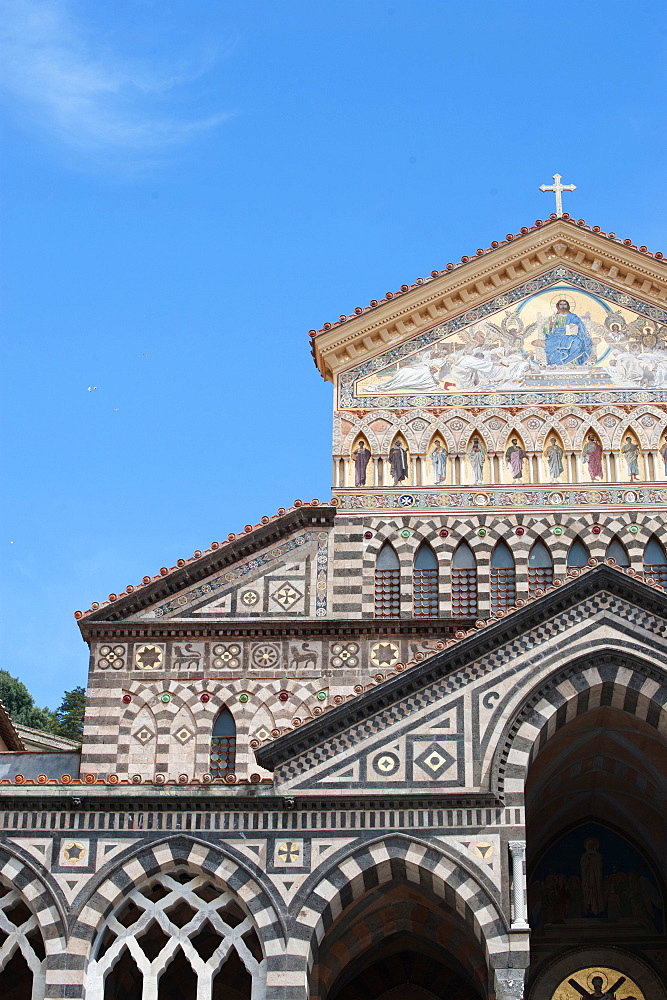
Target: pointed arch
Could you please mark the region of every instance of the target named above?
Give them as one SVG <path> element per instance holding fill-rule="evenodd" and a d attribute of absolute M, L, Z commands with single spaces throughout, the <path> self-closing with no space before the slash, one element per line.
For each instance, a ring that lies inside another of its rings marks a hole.
<path fill-rule="evenodd" d="M 503 539 L 499 539 L 492 553 L 491 560 L 490 585 L 490 604 L 492 613 L 506 610 L 510 607 L 514 606 L 516 598 L 516 577 L 515 560 L 509 547 Z"/>
<path fill-rule="evenodd" d="M 512 429 L 507 436 L 503 455 L 504 471 L 504 479 L 508 482 L 515 482 L 530 481 L 531 477 L 528 462 L 528 456 L 523 438 L 519 431 Z"/>
<path fill-rule="evenodd" d="M 442 433 L 438 429 L 432 436 L 427 446 L 426 452 L 430 465 L 429 472 L 433 485 L 438 486 L 447 483 L 449 451 L 447 444 Z"/>
<path fill-rule="evenodd" d="M 667 587 L 667 557 L 664 546 L 657 536 L 654 533 L 648 540 L 644 549 L 643 562 L 643 570 L 645 575 L 663 587 Z"/>
<path fill-rule="evenodd" d="M 475 617 L 477 613 L 477 563 L 475 555 L 466 541 L 462 540 L 455 550 L 452 561 L 452 616 L 457 617 Z"/>
<path fill-rule="evenodd" d="M 139 709 L 132 722 L 129 741 L 129 749 L 127 759 L 127 774 L 153 775 L 156 771 L 157 723 L 151 707 L 145 704 Z"/>
<path fill-rule="evenodd" d="M 367 435 L 360 431 L 356 436 L 353 442 L 350 452 L 350 461 L 353 472 L 355 487 L 373 486 L 373 467 L 371 462 L 372 454 L 369 442 Z"/>
<path fill-rule="evenodd" d="M 375 569 L 375 617 L 386 618 L 398 617 L 400 613 L 400 566 L 397 554 L 390 542 L 386 541 L 378 553 Z"/>
<path fill-rule="evenodd" d="M 639 438 L 632 428 L 628 426 L 621 435 L 618 458 L 617 476 L 620 481 L 636 482 L 647 477 L 644 472 L 644 459 Z"/>
<path fill-rule="evenodd" d="M 197 741 L 196 736 L 197 726 L 192 713 L 188 706 L 183 704 L 172 719 L 169 736 L 168 760 L 166 769 L 168 777 L 172 779 L 184 773 L 191 777 L 195 774 L 196 747 Z"/>
<path fill-rule="evenodd" d="M 486 480 L 488 480 L 488 448 L 482 435 L 479 431 L 475 430 L 470 436 L 465 452 L 468 465 L 468 474 L 464 481 L 471 482 L 477 485 L 481 485 Z"/>
<path fill-rule="evenodd" d="M 578 535 L 573 540 L 568 551 L 567 560 L 567 564 L 568 568 L 578 568 L 587 566 L 590 558 L 590 552 L 588 548 Z"/>
<path fill-rule="evenodd" d="M 424 540 L 416 551 L 413 564 L 413 612 L 416 617 L 438 617 L 439 611 L 439 596 L 438 561 L 434 551 L 428 542 Z"/>
<path fill-rule="evenodd" d="M 407 440 L 407 435 L 401 431 L 397 431 L 393 438 L 388 452 L 387 461 L 387 485 L 389 485 L 388 479 L 391 479 L 394 486 L 398 486 L 403 483 L 408 484 L 410 480 L 410 459 L 409 446 Z"/>
<path fill-rule="evenodd" d="M 236 753 L 236 727 L 233 715 L 227 707 L 223 706 L 220 710 L 214 722 L 212 731 L 210 759 L 210 773 L 212 777 L 223 777 L 234 772 Z"/>
<path fill-rule="evenodd" d="M 549 550 L 541 539 L 537 539 L 530 550 L 528 558 L 528 572 L 529 592 L 532 597 L 539 590 L 540 591 L 552 585 L 554 572 L 553 559 Z"/>
<path fill-rule="evenodd" d="M 604 448 L 601 437 L 598 433 L 589 426 L 583 436 L 581 447 L 581 461 L 582 475 L 586 470 L 590 478 L 591 482 L 604 481 Z"/>
<path fill-rule="evenodd" d="M 617 535 L 614 535 L 608 544 L 605 555 L 605 559 L 614 559 L 616 565 L 626 568 L 630 567 L 630 559 L 626 547 Z"/>

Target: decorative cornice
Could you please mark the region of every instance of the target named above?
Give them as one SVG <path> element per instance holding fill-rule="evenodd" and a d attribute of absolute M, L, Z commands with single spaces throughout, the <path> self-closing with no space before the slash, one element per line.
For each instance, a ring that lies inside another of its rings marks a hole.
<path fill-rule="evenodd" d="M 572 265 L 583 274 L 612 283 L 624 291 L 630 290 L 652 303 L 663 306 L 667 300 L 667 268 L 660 253 L 652 254 L 644 247 L 637 248 L 630 240 L 621 241 L 613 233 L 605 234 L 597 227 L 590 227 L 582 220 L 575 222 L 566 215 L 522 228 L 520 233 L 462 260 L 459 265 L 449 264 L 447 268 L 400 290 L 369 306 L 311 333 L 315 363 L 325 379 L 332 381 L 338 373 L 438 324 L 450 319 L 490 296 L 496 295 L 549 269 L 557 262 Z"/>

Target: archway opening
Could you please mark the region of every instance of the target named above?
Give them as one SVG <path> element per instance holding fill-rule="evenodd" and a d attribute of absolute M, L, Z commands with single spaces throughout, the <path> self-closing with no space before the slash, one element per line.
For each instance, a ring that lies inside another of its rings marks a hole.
<path fill-rule="evenodd" d="M 250 1000 L 252 992 L 252 977 L 236 952 L 232 952 L 213 980 L 212 1000 Z"/>
<path fill-rule="evenodd" d="M 328 929 L 320 945 L 311 980 L 311 995 L 314 1000 L 457 1000 L 479 1000 L 487 995 L 488 971 L 482 947 L 467 922 L 448 904 L 428 889 L 397 880 L 370 890 L 346 908 Z"/>
<path fill-rule="evenodd" d="M 614 950 L 628 949 L 648 963 L 665 941 L 665 889 L 661 867 L 667 824 L 662 804 L 667 793 L 667 742 L 657 730 L 626 711 L 606 706 L 591 710 L 556 730 L 531 763 L 526 788 L 527 872 L 529 922 L 531 929 L 531 983 L 563 954 L 573 952 L 573 969 L 602 964 L 601 949 L 608 949 L 611 968 Z"/>
<path fill-rule="evenodd" d="M 176 952 L 173 959 L 160 977 L 158 993 L 158 1000 L 188 1000 L 197 996 L 197 977 L 180 947 Z"/>
<path fill-rule="evenodd" d="M 137 965 L 128 948 L 124 948 L 112 971 L 105 980 L 104 1000 L 142 1000 L 143 982 L 143 977 Z"/>
<path fill-rule="evenodd" d="M 4 1000 L 32 1000 L 33 992 L 33 975 L 21 951 L 17 948 L 9 961 L 0 974 L 0 994 Z"/>

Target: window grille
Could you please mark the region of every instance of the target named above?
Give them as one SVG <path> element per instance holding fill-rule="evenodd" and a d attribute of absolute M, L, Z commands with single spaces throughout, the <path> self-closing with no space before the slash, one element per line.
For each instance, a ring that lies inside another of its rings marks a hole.
<path fill-rule="evenodd" d="M 466 542 L 461 542 L 455 552 L 452 563 L 452 617 L 475 617 L 477 613 L 477 568 L 474 554 Z"/>
<path fill-rule="evenodd" d="M 653 535 L 647 543 L 644 552 L 644 560 L 643 565 L 644 575 L 652 580 L 657 584 L 661 586 L 667 586 L 667 558 L 664 548 L 659 540 Z"/>
<path fill-rule="evenodd" d="M 381 618 L 399 617 L 400 613 L 400 570 L 398 558 L 393 548 L 389 543 L 385 543 L 377 557 L 375 575 L 375 616 Z"/>
<path fill-rule="evenodd" d="M 550 554 L 546 546 L 539 539 L 533 546 L 529 554 L 528 569 L 529 595 L 533 596 L 537 590 L 542 590 L 552 585 L 553 581 L 553 562 Z"/>
<path fill-rule="evenodd" d="M 413 607 L 415 617 L 437 617 L 439 613 L 438 572 L 437 558 L 428 543 L 423 543 L 418 550 L 414 560 L 413 573 Z"/>
<path fill-rule="evenodd" d="M 516 595 L 516 581 L 515 564 L 511 551 L 505 542 L 501 540 L 497 544 L 492 554 L 490 580 L 490 604 L 492 613 L 506 610 L 515 605 Z"/>
<path fill-rule="evenodd" d="M 210 764 L 210 773 L 213 778 L 222 777 L 235 771 L 236 731 L 233 717 L 229 709 L 223 708 L 218 715 L 214 724 L 211 741 Z"/>

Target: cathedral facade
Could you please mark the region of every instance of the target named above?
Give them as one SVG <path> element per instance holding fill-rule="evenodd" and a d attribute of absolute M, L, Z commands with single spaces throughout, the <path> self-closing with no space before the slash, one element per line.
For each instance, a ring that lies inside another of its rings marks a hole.
<path fill-rule="evenodd" d="M 17 752 L 10 733 L 1 757 L 0 980 L 6 1000 L 572 1000 L 582 997 L 667 1000 L 666 870 L 667 832 L 667 267 L 661 255 L 567 217 L 553 216 L 310 333 L 315 364 L 334 387 L 332 496 L 328 501 L 299 501 L 75 615 L 91 656 L 82 753 Z"/>

